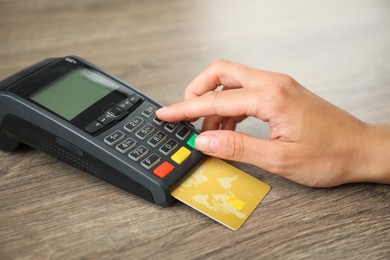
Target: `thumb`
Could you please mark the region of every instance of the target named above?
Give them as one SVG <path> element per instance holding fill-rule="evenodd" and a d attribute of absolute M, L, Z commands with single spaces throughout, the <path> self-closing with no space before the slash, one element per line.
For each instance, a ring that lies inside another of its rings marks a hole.
<path fill-rule="evenodd" d="M 213 130 L 211 131 L 206 131 L 200 134 L 195 141 L 196 149 L 208 155 L 218 157 L 224 159 L 248 163 L 255 165 L 267 170 L 271 170 L 274 165 L 274 152 L 280 150 L 278 145 L 271 140 L 267 140 L 228 130 Z"/>

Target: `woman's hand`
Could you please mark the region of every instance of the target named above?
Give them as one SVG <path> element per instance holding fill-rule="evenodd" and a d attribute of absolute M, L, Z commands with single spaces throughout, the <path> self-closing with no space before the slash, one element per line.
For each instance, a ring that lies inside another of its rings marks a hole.
<path fill-rule="evenodd" d="M 196 149 L 208 155 L 252 164 L 305 185 L 319 187 L 328 187 L 350 182 L 368 181 L 390 183 L 390 126 L 370 125 L 363 122 L 314 94 L 287 75 L 254 69 L 240 64 L 219 60 L 212 64 L 189 84 L 185 94 L 186 100 L 158 110 L 156 115 L 161 119 L 167 121 L 195 120 L 204 116 L 203 131 L 196 140 Z M 254 137 L 234 131 L 236 124 L 250 116 L 268 122 L 271 131 L 269 140 Z M 223 90 L 217 88 L 223 86 Z"/>

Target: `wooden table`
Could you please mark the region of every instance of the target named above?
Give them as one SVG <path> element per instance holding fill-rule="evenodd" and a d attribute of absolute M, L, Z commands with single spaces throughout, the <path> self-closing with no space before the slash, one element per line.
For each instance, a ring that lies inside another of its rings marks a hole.
<path fill-rule="evenodd" d="M 18 1 L 0 1 L 0 79 L 44 58 L 71 54 L 75 54 L 85 58 L 127 81 L 164 104 L 170 104 L 182 99 L 187 83 L 216 58 L 229 59 L 264 69 L 288 73 L 314 92 L 365 121 L 375 123 L 390 121 L 390 2 L 377 0 L 311 1 L 257 1 L 209 0 L 187 1 L 172 0 L 158 1 L 93 0 L 79 1 L 22 0 Z M 24 149 L 14 153 L 0 152 L 0 259 L 191 259 L 195 258 L 222 259 L 298 259 L 302 258 L 323 259 L 390 259 L 390 186 L 369 183 L 345 185 L 329 189 L 316 189 L 299 185 L 252 166 L 236 163 L 237 167 L 270 184 L 273 189 L 240 230 L 234 232 L 181 203 L 165 208 L 147 202 L 35 150 Z M 268 136 L 268 126 L 255 120 L 248 120 L 238 130 L 257 136 Z"/>

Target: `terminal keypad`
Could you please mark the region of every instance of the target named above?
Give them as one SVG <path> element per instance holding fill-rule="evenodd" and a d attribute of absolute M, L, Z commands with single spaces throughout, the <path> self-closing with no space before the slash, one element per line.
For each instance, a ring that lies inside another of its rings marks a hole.
<path fill-rule="evenodd" d="M 117 151 L 146 169 L 160 178 L 165 178 L 186 161 L 195 149 L 191 143 L 196 138 L 197 134 L 190 126 L 182 122 L 166 122 L 161 120 L 156 117 L 155 112 L 158 107 L 143 100 L 138 96 L 133 96 L 121 102 L 115 107 L 124 111 L 133 107 L 135 102 L 139 106 L 143 101 L 142 108 L 126 116 L 123 120 L 123 124 L 116 126 L 105 136 L 104 141 L 107 145 L 114 147 Z M 112 120 L 106 118 L 111 117 L 116 120 L 109 112 L 108 115 L 103 115 L 98 119 L 103 125 L 105 120 Z M 112 110 L 121 117 L 121 113 L 115 109 Z"/>

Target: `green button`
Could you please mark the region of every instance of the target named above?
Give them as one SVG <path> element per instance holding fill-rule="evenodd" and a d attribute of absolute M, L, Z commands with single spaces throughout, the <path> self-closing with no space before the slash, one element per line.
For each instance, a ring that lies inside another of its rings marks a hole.
<path fill-rule="evenodd" d="M 195 141 L 198 135 L 199 134 L 193 134 L 187 142 L 187 143 L 191 148 L 196 149 L 195 145 Z"/>

